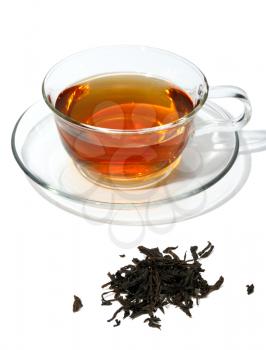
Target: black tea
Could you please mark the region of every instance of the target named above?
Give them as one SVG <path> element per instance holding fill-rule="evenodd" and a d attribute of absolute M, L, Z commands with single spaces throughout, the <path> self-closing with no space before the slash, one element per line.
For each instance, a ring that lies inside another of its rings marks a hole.
<path fill-rule="evenodd" d="M 254 293 L 254 290 L 255 288 L 253 284 L 245 286 L 247 287 L 247 294 L 249 295 Z"/>
<path fill-rule="evenodd" d="M 190 317 L 192 316 L 190 310 L 193 307 L 195 298 L 197 305 L 199 300 L 206 297 L 212 292 L 219 289 L 224 281 L 222 275 L 214 285 L 209 285 L 207 281 L 203 278 L 201 274 L 204 270 L 201 266 L 200 259 L 208 257 L 212 253 L 214 246 L 209 242 L 207 246 L 202 250 L 198 252 L 198 247 L 194 246 L 190 248 L 192 259 L 186 259 L 186 253 L 183 260 L 175 253 L 176 247 L 168 247 L 162 252 L 157 248 L 150 249 L 142 246 L 138 247 L 139 251 L 146 256 L 142 261 L 134 257 L 131 263 L 121 268 L 114 274 L 108 273 L 110 281 L 103 285 L 102 288 L 108 287 L 108 291 L 102 293 L 102 305 L 112 305 L 115 301 L 121 305 L 108 322 L 115 320 L 117 326 L 121 323 L 116 318 L 119 313 L 123 312 L 123 319 L 129 317 L 133 319 L 143 315 L 149 316 L 143 321 L 151 327 L 161 329 L 160 319 L 155 314 L 159 309 L 163 314 L 167 305 L 173 305 L 177 307 Z M 111 297 L 106 299 L 106 295 L 111 295 Z"/>
<path fill-rule="evenodd" d="M 82 302 L 80 298 L 78 296 L 74 295 L 73 311 L 74 312 L 78 312 L 83 306 Z"/>

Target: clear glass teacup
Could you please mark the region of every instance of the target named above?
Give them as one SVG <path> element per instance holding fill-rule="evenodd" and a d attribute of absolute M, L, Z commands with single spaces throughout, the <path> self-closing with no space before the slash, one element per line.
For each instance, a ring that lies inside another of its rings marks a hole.
<path fill-rule="evenodd" d="M 54 114 L 57 127 L 63 144 L 78 168 L 87 178 L 104 186 L 111 187 L 133 189 L 146 187 L 156 183 L 168 176 L 180 163 L 182 153 L 195 129 L 194 120 L 208 98 L 233 97 L 243 102 L 243 111 L 237 119 L 232 120 L 210 121 L 196 132 L 202 134 L 209 132 L 222 131 L 232 132 L 240 129 L 247 123 L 251 115 L 251 107 L 247 95 L 242 89 L 231 86 L 220 86 L 209 88 L 206 77 L 193 63 L 175 54 L 159 49 L 140 46 L 109 46 L 89 49 L 66 58 L 50 69 L 43 82 L 43 98 Z"/>

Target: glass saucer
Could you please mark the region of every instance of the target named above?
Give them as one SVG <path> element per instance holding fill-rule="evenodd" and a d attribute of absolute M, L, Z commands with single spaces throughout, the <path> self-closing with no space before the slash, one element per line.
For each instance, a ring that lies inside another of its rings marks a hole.
<path fill-rule="evenodd" d="M 213 186 L 226 175 L 236 161 L 239 148 L 239 139 L 237 133 L 216 132 L 199 136 L 196 132 L 183 153 L 179 167 L 172 172 L 168 177 L 161 182 L 149 188 L 134 190 L 119 190 L 106 188 L 91 182 L 81 174 L 61 144 L 56 128 L 53 115 L 44 102 L 40 102 L 27 109 L 15 126 L 12 136 L 12 148 L 16 161 L 32 182 L 34 186 L 44 197 L 60 207 L 73 213 L 93 220 L 110 223 L 134 225 L 142 225 L 163 224 L 182 220 L 182 215 L 177 219 L 162 214 L 169 207 L 185 199 L 189 199 Z M 219 122 L 226 118 L 231 118 L 230 114 L 212 102 L 208 102 L 198 113 L 195 123 L 195 128 L 202 126 L 211 119 Z M 142 213 L 149 211 L 149 218 L 143 217 Z"/>

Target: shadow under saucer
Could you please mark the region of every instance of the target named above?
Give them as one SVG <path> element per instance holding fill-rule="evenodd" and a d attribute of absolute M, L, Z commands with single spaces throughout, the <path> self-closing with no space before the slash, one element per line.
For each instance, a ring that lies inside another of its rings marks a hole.
<path fill-rule="evenodd" d="M 100 206 L 93 206 L 72 200 L 64 197 L 60 197 L 56 194 L 39 186 L 31 180 L 31 183 L 38 192 L 46 199 L 58 207 L 68 211 L 69 212 L 87 219 L 103 223 L 123 225 L 158 225 L 169 224 L 193 218 L 208 212 L 224 204 L 237 194 L 245 184 L 249 176 L 251 167 L 251 155 L 240 155 L 231 169 L 223 178 L 212 187 L 193 196 L 176 201 L 169 201 L 153 206 L 149 202 L 144 205 L 138 206 L 132 205 L 130 208 L 122 210 L 111 206 L 107 208 Z"/>

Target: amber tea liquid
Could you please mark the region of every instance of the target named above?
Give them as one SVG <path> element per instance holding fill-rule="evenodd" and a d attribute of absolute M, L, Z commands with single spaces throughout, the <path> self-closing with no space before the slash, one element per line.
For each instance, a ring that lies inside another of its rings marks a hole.
<path fill-rule="evenodd" d="M 106 185 L 119 184 L 131 186 L 150 183 L 168 173 L 178 164 L 182 152 L 187 142 L 190 128 L 190 123 L 177 127 L 169 128 L 165 130 L 134 133 L 130 132 L 156 127 L 174 122 L 190 113 L 194 107 L 191 98 L 183 91 L 167 81 L 146 75 L 126 74 L 113 74 L 94 77 L 80 82 L 66 89 L 59 94 L 54 107 L 75 122 L 95 127 L 104 128 L 99 130 L 87 129 L 64 120 L 58 117 L 56 121 L 60 135 L 67 150 L 76 161 L 78 165 L 85 174 Z"/>

